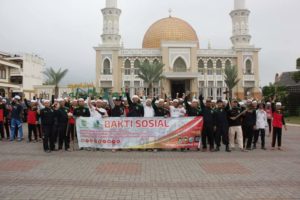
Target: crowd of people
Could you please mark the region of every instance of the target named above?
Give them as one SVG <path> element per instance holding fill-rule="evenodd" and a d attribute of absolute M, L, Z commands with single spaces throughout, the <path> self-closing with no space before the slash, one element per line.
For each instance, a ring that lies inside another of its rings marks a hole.
<path fill-rule="evenodd" d="M 277 149 L 281 151 L 282 129 L 286 128 L 282 106 L 280 102 L 275 102 L 275 98 L 266 102 L 253 100 L 239 101 L 233 98 L 232 101 L 204 99 L 201 94 L 197 99 L 188 92 L 180 98 L 178 93 L 176 99 L 154 97 L 148 98 L 135 95 L 130 97 L 128 89 L 126 89 L 126 96 L 113 97 L 109 95 L 108 99 L 93 99 L 91 96 L 86 99 L 72 99 L 69 97 L 49 100 L 37 99 L 29 100 L 16 96 L 10 100 L 0 97 L 0 124 L 1 140 L 6 139 L 12 141 L 23 141 L 23 130 L 22 123 L 24 116 L 23 110 L 25 106 L 27 110 L 26 120 L 28 125 L 28 134 L 27 143 L 34 142 L 43 141 L 43 148 L 45 152 L 49 152 L 64 149 L 70 152 L 70 141 L 76 140 L 76 130 L 75 125 L 77 117 L 95 117 L 99 118 L 112 117 L 169 117 L 173 118 L 203 116 L 203 127 L 201 135 L 201 147 L 197 150 L 215 152 L 219 151 L 222 143 L 225 147 L 225 151 L 230 152 L 237 146 L 240 151 L 249 151 L 257 148 L 259 137 L 262 150 L 266 150 L 265 136 L 272 136 L 272 140 L 271 147 L 274 151 L 277 141 Z"/>

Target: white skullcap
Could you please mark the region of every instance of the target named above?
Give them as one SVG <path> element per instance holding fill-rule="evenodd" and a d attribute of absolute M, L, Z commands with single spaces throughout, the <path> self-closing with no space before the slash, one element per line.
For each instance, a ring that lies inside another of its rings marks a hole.
<path fill-rule="evenodd" d="M 178 103 L 180 101 L 177 99 L 175 99 L 172 101 Z"/>
<path fill-rule="evenodd" d="M 45 100 L 47 99 L 43 100 L 43 103 L 50 103 L 50 100 Z"/>
<path fill-rule="evenodd" d="M 198 102 L 196 103 L 200 102 L 196 99 L 193 99 L 192 102 Z"/>
<path fill-rule="evenodd" d="M 91 103 L 95 103 L 96 101 L 95 100 L 91 100 Z"/>
<path fill-rule="evenodd" d="M 6 99 L 2 99 L 2 102 L 6 103 L 7 102 Z"/>
<path fill-rule="evenodd" d="M 217 100 L 213 100 L 210 102 L 214 103 L 217 103 Z"/>
<path fill-rule="evenodd" d="M 77 102 L 78 100 L 77 99 L 73 99 L 72 102 Z"/>
<path fill-rule="evenodd" d="M 84 101 L 84 99 L 83 98 L 79 98 L 78 101 Z"/>
<path fill-rule="evenodd" d="M 239 101 L 239 105 L 245 105 L 245 103 L 241 101 L 240 103 Z"/>
<path fill-rule="evenodd" d="M 59 102 L 63 102 L 65 100 L 62 98 L 58 98 L 57 101 Z"/>
<path fill-rule="evenodd" d="M 157 101 L 161 102 L 164 102 L 164 99 L 160 99 Z"/>
<path fill-rule="evenodd" d="M 31 100 L 31 103 L 36 103 L 38 101 L 36 100 Z"/>
<path fill-rule="evenodd" d="M 103 101 L 104 103 L 108 103 L 108 100 L 104 99 Z"/>
<path fill-rule="evenodd" d="M 96 102 L 101 102 L 102 104 L 103 100 L 99 99 L 97 99 Z"/>
<path fill-rule="evenodd" d="M 222 99 L 223 103 L 227 104 L 228 102 L 228 100 L 223 100 Z"/>
<path fill-rule="evenodd" d="M 185 101 L 181 98 L 179 98 L 179 101 Z"/>
<path fill-rule="evenodd" d="M 271 103 L 269 102 L 265 103 L 268 105 L 271 105 Z"/>
<path fill-rule="evenodd" d="M 19 100 L 21 99 L 21 97 L 17 95 L 13 98 Z"/>
<path fill-rule="evenodd" d="M 282 106 L 282 103 L 281 102 L 277 102 L 276 105 L 277 106 Z"/>
<path fill-rule="evenodd" d="M 64 100 L 68 100 L 67 96 L 66 98 L 65 96 Z"/>
<path fill-rule="evenodd" d="M 158 104 L 160 102 L 157 100 L 156 99 L 155 104 Z"/>
<path fill-rule="evenodd" d="M 254 104 L 255 104 L 259 103 L 256 101 L 251 102 Z"/>
<path fill-rule="evenodd" d="M 114 100 L 117 100 L 117 98 L 115 97 L 111 98 Z"/>
<path fill-rule="evenodd" d="M 125 101 L 127 101 L 127 98 L 125 97 L 122 99 Z"/>
<path fill-rule="evenodd" d="M 140 99 L 139 98 L 137 95 L 133 95 L 132 99 L 136 98 Z"/>
<path fill-rule="evenodd" d="M 0 100 L 1 99 L 4 97 L 0 96 Z"/>

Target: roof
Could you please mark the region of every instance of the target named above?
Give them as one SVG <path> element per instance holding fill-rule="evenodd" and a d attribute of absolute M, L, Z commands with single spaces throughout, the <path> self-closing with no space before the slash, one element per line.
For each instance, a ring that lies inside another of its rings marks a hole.
<path fill-rule="evenodd" d="M 300 88 L 300 82 L 296 83 L 296 81 L 291 77 L 293 77 L 293 73 L 298 71 L 294 71 L 292 72 L 283 72 L 279 77 L 277 82 L 276 83 L 276 84 L 286 86 L 286 87 L 299 86 Z"/>

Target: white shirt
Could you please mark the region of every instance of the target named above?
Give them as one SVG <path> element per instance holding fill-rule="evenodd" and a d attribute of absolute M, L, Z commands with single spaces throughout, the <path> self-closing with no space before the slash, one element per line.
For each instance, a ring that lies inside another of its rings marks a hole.
<path fill-rule="evenodd" d="M 267 113 L 263 110 L 258 109 L 256 112 L 256 129 L 264 129 L 268 127 L 267 118 Z"/>
<path fill-rule="evenodd" d="M 154 117 L 154 108 L 153 110 L 152 106 L 146 106 L 145 104 L 144 109 L 144 117 Z"/>
<path fill-rule="evenodd" d="M 179 107 L 175 108 L 174 106 L 170 106 L 170 116 L 175 118 L 180 117 L 186 116 L 185 115 L 186 111 L 184 107 L 179 108 L 181 107 Z"/>
<path fill-rule="evenodd" d="M 91 117 L 99 118 L 103 118 L 102 117 L 102 115 L 98 112 L 104 113 L 104 114 L 103 116 L 106 117 L 108 116 L 107 111 L 105 109 L 101 108 L 97 108 L 93 106 L 89 108 L 91 115 Z"/>

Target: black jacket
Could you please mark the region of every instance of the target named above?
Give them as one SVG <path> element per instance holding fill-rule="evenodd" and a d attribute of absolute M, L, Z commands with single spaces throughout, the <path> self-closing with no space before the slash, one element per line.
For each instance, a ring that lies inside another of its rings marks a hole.
<path fill-rule="evenodd" d="M 169 115 L 169 111 L 166 109 L 162 107 L 157 107 L 156 103 L 155 105 L 156 98 L 153 98 L 152 102 L 152 106 L 154 110 L 155 116 L 156 117 L 164 117 Z"/>
<path fill-rule="evenodd" d="M 127 94 L 126 92 L 126 96 L 128 101 L 129 106 L 129 110 L 128 117 L 143 117 L 144 115 L 144 109 L 143 105 L 142 105 L 138 103 L 134 103 L 132 102 L 130 97 L 128 92 Z"/>
<path fill-rule="evenodd" d="M 40 112 L 41 122 L 42 126 L 50 126 L 54 125 L 54 120 L 55 114 L 54 110 L 53 110 L 50 108 L 44 108 L 40 110 Z"/>
<path fill-rule="evenodd" d="M 75 107 L 73 114 L 74 117 L 90 117 L 90 113 L 89 109 L 85 107 L 80 106 L 76 108 Z"/>
<path fill-rule="evenodd" d="M 57 120 L 58 125 L 60 125 L 67 124 L 68 122 L 68 115 L 69 109 L 66 107 L 61 107 L 57 110 L 55 110 L 55 116 Z"/>
<path fill-rule="evenodd" d="M 184 102 L 186 110 L 186 112 L 188 116 L 202 116 L 203 114 L 201 107 L 199 107 L 195 108 L 190 106 L 188 102 L 188 99 L 187 98 L 189 97 L 185 97 Z"/>

